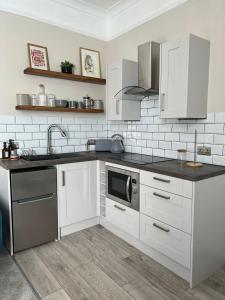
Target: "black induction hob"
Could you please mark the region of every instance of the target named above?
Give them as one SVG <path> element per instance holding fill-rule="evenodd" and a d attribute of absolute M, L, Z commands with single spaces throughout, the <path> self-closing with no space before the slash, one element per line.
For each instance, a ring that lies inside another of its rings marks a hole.
<path fill-rule="evenodd" d="M 146 155 L 138 154 L 124 153 L 119 155 L 117 153 L 114 157 L 114 154 L 112 158 L 123 161 L 132 163 L 141 165 L 150 164 L 154 163 L 168 161 L 173 159 L 167 158 L 156 156 Z"/>

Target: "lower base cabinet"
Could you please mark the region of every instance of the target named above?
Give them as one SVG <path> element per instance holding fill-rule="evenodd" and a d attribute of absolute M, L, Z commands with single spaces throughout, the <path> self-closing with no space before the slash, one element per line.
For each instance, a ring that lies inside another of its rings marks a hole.
<path fill-rule="evenodd" d="M 191 251 L 191 236 L 183 232 L 157 220 L 147 216 L 143 214 L 140 214 L 140 240 L 152 248 L 156 250 L 170 258 L 180 264 L 187 268 L 190 268 L 191 262 L 190 263 Z"/>
<path fill-rule="evenodd" d="M 105 217 L 107 221 L 116 226 L 125 232 L 129 234 L 138 239 L 139 237 L 139 212 L 136 211 L 128 207 L 109 199 L 106 199 L 106 212 L 105 210 L 106 217 Z"/>
<path fill-rule="evenodd" d="M 74 224 L 93 218 L 97 216 L 97 184 L 96 180 L 97 172 L 97 161 L 90 161 L 89 162 L 73 163 L 60 165 L 57 167 L 58 179 L 58 188 L 59 210 L 59 226 L 62 227 L 68 226 Z"/>

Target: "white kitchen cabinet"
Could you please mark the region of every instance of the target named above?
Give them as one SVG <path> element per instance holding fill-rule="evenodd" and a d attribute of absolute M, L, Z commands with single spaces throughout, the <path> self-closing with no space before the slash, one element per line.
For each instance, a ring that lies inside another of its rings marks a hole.
<path fill-rule="evenodd" d="M 135 101 L 130 100 L 126 100 L 127 98 L 121 92 L 119 97 L 115 98 L 115 95 L 123 88 L 129 86 L 138 86 L 138 63 L 136 62 L 122 59 L 108 65 L 107 68 L 107 120 L 140 120 L 141 111 L 140 108 L 140 101 L 134 100 Z M 132 96 L 129 96 L 129 99 L 132 99 Z"/>
<path fill-rule="evenodd" d="M 123 231 L 138 239 L 139 237 L 139 212 L 126 206 L 107 198 L 106 201 L 106 206 L 105 217 L 107 221 L 121 229 Z"/>
<path fill-rule="evenodd" d="M 160 90 L 160 114 L 161 118 L 206 118 L 207 114 L 208 79 L 209 69 L 210 42 L 192 34 L 188 34 L 181 38 L 165 43 L 161 44 L 161 51 Z"/>
<path fill-rule="evenodd" d="M 190 268 L 191 246 L 191 236 L 167 224 L 165 224 L 157 220 L 142 214 L 140 216 L 140 240 L 173 260 L 187 268 Z"/>
<path fill-rule="evenodd" d="M 74 224 L 93 218 L 97 216 L 97 161 L 91 161 L 87 162 L 73 163 L 60 165 L 57 167 L 58 177 L 58 188 L 59 210 L 59 226 L 62 227 L 68 226 Z"/>
<path fill-rule="evenodd" d="M 147 186 L 141 185 L 140 188 L 140 212 L 146 215 L 156 219 L 172 226 L 189 234 L 191 234 L 192 216 L 192 199 L 187 198 L 163 191 Z"/>

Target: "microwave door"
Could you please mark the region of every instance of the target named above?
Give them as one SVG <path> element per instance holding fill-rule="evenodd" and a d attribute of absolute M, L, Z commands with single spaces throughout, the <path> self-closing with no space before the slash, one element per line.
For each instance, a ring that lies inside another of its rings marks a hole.
<path fill-rule="evenodd" d="M 108 194 L 110 198 L 115 199 L 113 198 L 121 200 L 128 202 L 131 202 L 131 177 L 125 174 L 120 173 L 109 170 L 108 173 Z"/>

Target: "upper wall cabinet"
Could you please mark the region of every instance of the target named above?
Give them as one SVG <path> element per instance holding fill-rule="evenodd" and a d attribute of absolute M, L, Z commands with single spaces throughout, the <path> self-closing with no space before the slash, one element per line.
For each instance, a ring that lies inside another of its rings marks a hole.
<path fill-rule="evenodd" d="M 180 39 L 162 44 L 161 47 L 161 63 L 160 86 L 160 112 L 161 118 L 206 118 L 207 114 L 208 79 L 209 67 L 210 42 L 206 40 L 190 34 Z"/>
<path fill-rule="evenodd" d="M 114 96 L 125 87 L 130 86 L 138 86 L 138 64 L 139 63 L 123 59 L 110 64 L 107 67 L 107 120 L 140 120 L 140 101 L 131 100 L 133 99 L 129 95 L 129 100 L 126 100 L 126 95 L 122 93 L 117 97 Z"/>

